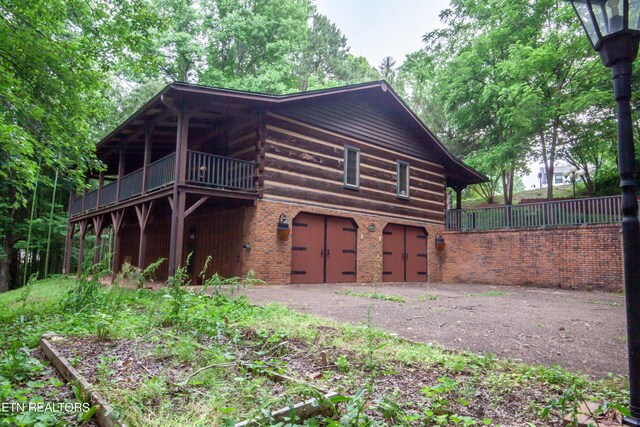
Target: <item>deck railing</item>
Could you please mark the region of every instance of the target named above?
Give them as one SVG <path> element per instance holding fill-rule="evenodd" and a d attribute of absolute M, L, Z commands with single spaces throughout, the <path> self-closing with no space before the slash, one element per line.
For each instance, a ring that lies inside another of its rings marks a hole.
<path fill-rule="evenodd" d="M 446 230 L 486 230 L 506 228 L 522 228 L 572 226 L 584 224 L 603 224 L 620 222 L 622 218 L 621 205 L 621 196 L 609 196 L 605 197 L 588 198 L 494 207 L 463 210 L 449 210 L 446 214 Z"/>
<path fill-rule="evenodd" d="M 171 154 L 148 165 L 147 176 L 145 186 L 147 192 L 173 183 L 175 179 L 175 154 Z"/>
<path fill-rule="evenodd" d="M 70 210 L 71 217 L 79 214 L 83 212 L 82 207 L 82 198 L 78 198 L 71 201 Z"/>
<path fill-rule="evenodd" d="M 100 198 L 99 205 L 100 207 L 107 206 L 111 204 L 115 203 L 116 199 L 117 187 L 117 181 L 114 181 L 102 187 L 100 194 Z"/>
<path fill-rule="evenodd" d="M 253 190 L 253 184 L 254 164 L 253 162 L 189 150 L 188 154 L 187 171 L 187 181 L 193 183 L 221 188 L 245 190 Z"/>
<path fill-rule="evenodd" d="M 97 191 L 93 191 L 86 194 L 84 207 L 86 211 L 96 210 L 97 206 L 97 201 L 98 203 L 97 196 L 98 196 Z"/>
<path fill-rule="evenodd" d="M 143 169 L 138 170 L 126 175 L 121 178 L 120 189 L 120 196 L 119 201 L 123 201 L 138 195 L 142 193 L 142 187 Z"/>
<path fill-rule="evenodd" d="M 188 150 L 186 179 L 188 183 L 203 186 L 234 190 L 249 191 L 254 190 L 254 162 L 220 156 Z M 118 184 L 117 180 L 103 186 L 100 190 L 100 196 L 98 201 L 98 190 L 85 193 L 83 210 L 83 196 L 71 201 L 70 214 L 74 216 L 96 209 L 97 205 L 103 207 L 135 197 L 142 194 L 143 168 L 121 177 L 120 182 L 120 190 L 119 199 L 116 198 Z M 175 152 L 148 165 L 145 187 L 146 193 L 174 183 L 175 179 Z"/>

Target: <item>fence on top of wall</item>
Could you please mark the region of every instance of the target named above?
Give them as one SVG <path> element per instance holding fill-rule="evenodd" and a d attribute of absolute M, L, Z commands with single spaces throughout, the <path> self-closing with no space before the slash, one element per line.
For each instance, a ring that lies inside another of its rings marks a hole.
<path fill-rule="evenodd" d="M 593 224 L 608 224 L 620 222 L 622 218 L 621 201 L 621 196 L 607 196 L 601 197 L 576 199 L 523 204 L 461 210 L 447 210 L 446 215 L 446 229 L 452 231 L 466 231 L 514 228 L 557 227 Z"/>

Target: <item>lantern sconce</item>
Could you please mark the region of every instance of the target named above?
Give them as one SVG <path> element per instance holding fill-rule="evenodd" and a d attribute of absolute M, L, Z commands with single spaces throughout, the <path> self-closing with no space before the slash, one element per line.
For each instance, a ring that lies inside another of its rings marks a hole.
<path fill-rule="evenodd" d="M 279 218 L 277 226 L 277 229 L 278 239 L 282 241 L 287 241 L 289 237 L 290 234 L 290 230 L 286 214 L 282 213 Z"/>
<path fill-rule="evenodd" d="M 441 234 L 435 237 L 435 246 L 437 251 L 444 251 L 445 247 L 445 241 Z"/>

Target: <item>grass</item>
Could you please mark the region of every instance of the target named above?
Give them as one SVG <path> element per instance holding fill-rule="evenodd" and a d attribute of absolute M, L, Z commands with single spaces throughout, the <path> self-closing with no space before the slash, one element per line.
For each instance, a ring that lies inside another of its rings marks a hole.
<path fill-rule="evenodd" d="M 396 295 L 391 295 L 378 292 L 360 292 L 349 289 L 343 291 L 335 290 L 334 293 L 349 296 L 359 297 L 386 301 L 399 302 L 403 303 L 407 301 L 404 297 Z"/>
<path fill-rule="evenodd" d="M 409 342 L 371 327 L 372 312 L 362 325 L 340 324 L 295 312 L 275 303 L 255 308 L 243 298 L 232 298 L 217 290 L 212 296 L 188 292 L 176 285 L 157 292 L 90 285 L 64 277 L 35 283 L 26 297 L 20 289 L 0 296 L 0 401 L 53 399 L 33 382 L 56 381 L 42 377 L 42 360 L 29 353 L 44 332 L 55 332 L 67 337 L 62 345 L 70 361 L 102 391 L 128 425 L 172 426 L 225 425 L 266 414 L 271 410 L 319 394 L 315 390 L 296 385 L 276 383 L 260 372 L 279 371 L 321 387 L 335 389 L 344 397 L 336 415 L 317 418 L 308 425 L 349 426 L 404 425 L 528 425 L 560 425 L 563 414 L 574 411 L 583 400 L 595 400 L 604 406 L 621 407 L 629 402 L 623 379 L 613 376 L 596 381 L 557 367 L 531 366 L 485 355 L 448 351 L 440 347 Z M 23 414 L 0 413 L 0 424 L 31 425 Z M 64 421 L 60 415 L 48 413 L 44 424 L 52 425 Z M 385 294 L 352 292 L 348 295 L 370 298 Z M 319 378 L 310 380 L 309 372 L 320 374 Z M 154 374 L 146 375 L 141 366 Z M 321 362 L 321 352 L 328 363 Z M 272 424 L 267 418 L 261 424 Z"/>
<path fill-rule="evenodd" d="M 540 189 L 526 190 L 513 195 L 513 204 L 519 204 L 522 199 L 529 199 L 533 198 L 540 199 L 546 199 L 547 195 L 547 187 Z M 573 187 L 570 185 L 560 185 L 555 187 L 553 192 L 554 198 L 573 198 Z M 486 202 L 482 199 L 475 197 L 462 200 L 462 209 L 472 209 L 478 207 L 487 207 Z M 582 185 L 576 185 L 576 197 L 586 197 L 586 191 Z M 504 203 L 504 197 L 501 195 L 497 195 L 494 204 L 496 205 L 500 205 Z"/>
<path fill-rule="evenodd" d="M 482 297 L 486 296 L 491 297 L 510 296 L 510 293 L 503 291 L 485 291 L 487 292 L 477 293 L 466 293 L 465 291 L 465 296 L 468 297 Z"/>

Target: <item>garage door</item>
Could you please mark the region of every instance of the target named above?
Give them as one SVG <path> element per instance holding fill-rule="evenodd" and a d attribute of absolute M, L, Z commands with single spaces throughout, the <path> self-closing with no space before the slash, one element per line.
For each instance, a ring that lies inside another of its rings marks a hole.
<path fill-rule="evenodd" d="M 351 219 L 303 213 L 295 217 L 292 223 L 292 240 L 291 283 L 329 283 L 356 282 L 357 228 Z"/>
<path fill-rule="evenodd" d="M 396 224 L 388 224 L 383 231 L 383 281 L 388 282 L 424 282 L 428 280 L 427 271 L 427 234 L 423 228 L 407 226 Z"/>

